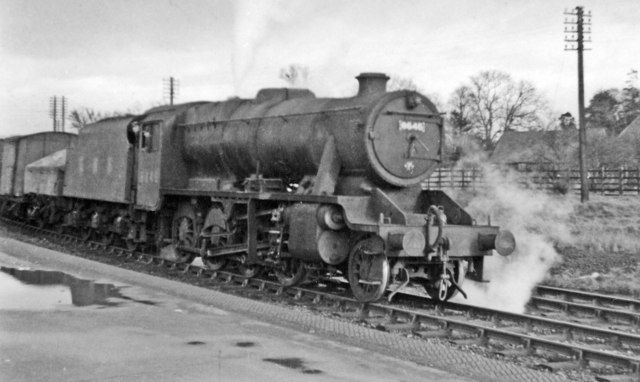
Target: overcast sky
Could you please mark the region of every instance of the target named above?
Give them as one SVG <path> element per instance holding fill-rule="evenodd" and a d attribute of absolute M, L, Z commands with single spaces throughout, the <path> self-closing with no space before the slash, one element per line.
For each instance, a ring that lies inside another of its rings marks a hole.
<path fill-rule="evenodd" d="M 378 71 L 412 79 L 424 91 L 446 101 L 454 89 L 482 70 L 497 69 L 533 83 L 548 99 L 555 110 L 577 114 L 577 54 L 564 51 L 564 10 L 581 5 L 592 12 L 592 51 L 585 53 L 586 101 L 599 89 L 623 87 L 631 68 L 640 70 L 640 2 L 636 0 L 549 1 L 365 0 L 352 1 L 322 0 L 237 1 L 223 0 L 0 0 L 0 135 L 23 134 L 52 129 L 48 101 L 52 95 L 67 96 L 70 108 L 87 107 L 102 111 L 141 111 L 163 102 L 163 79 L 172 76 L 179 80 L 178 102 L 201 100 L 220 100 L 235 95 L 252 98 L 261 87 L 281 87 L 287 85 L 278 77 L 280 68 L 293 63 L 307 66 L 310 71 L 306 85 L 319 96 L 350 96 L 357 86 L 353 76 L 365 71 Z"/>

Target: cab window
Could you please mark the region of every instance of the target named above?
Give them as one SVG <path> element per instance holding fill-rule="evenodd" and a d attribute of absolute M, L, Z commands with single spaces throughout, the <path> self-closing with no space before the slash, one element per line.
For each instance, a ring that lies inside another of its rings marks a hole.
<path fill-rule="evenodd" d="M 157 151 L 159 144 L 159 125 L 156 123 L 152 124 L 144 124 L 141 131 L 140 138 L 140 147 L 143 151 L 150 152 Z"/>

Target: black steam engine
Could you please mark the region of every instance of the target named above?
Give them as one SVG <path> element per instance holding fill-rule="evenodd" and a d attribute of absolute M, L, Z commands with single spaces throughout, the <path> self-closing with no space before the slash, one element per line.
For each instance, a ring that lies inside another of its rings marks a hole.
<path fill-rule="evenodd" d="M 262 89 L 255 99 L 233 99 L 222 102 L 204 102 L 154 108 L 140 116 L 106 119 L 81 129 L 76 140 L 63 152 L 43 152 L 41 159 L 26 166 L 20 191 L 4 192 L 3 213 L 18 215 L 42 225 L 54 225 L 109 244 L 118 239 L 131 248 L 169 252 L 177 261 L 190 262 L 198 256 L 209 269 L 233 268 L 249 277 L 265 269 L 288 287 L 304 280 L 342 275 L 347 279 L 355 297 L 365 302 L 380 299 L 391 284 L 393 291 L 409 284 L 420 285 L 435 299 L 447 300 L 460 290 L 463 279 L 483 280 L 483 260 L 495 250 L 506 256 L 516 247 L 512 234 L 497 227 L 476 225 L 468 213 L 441 191 L 423 190 L 420 184 L 441 161 L 444 138 L 442 119 L 434 105 L 424 96 L 414 91 L 386 92 L 387 75 L 367 72 L 357 77 L 360 84 L 357 96 L 346 99 L 317 98 L 310 91 L 298 89 Z M 12 160 L 4 143 L 2 185 L 6 183 L 4 173 Z M 20 150 L 11 150 L 15 164 Z"/>

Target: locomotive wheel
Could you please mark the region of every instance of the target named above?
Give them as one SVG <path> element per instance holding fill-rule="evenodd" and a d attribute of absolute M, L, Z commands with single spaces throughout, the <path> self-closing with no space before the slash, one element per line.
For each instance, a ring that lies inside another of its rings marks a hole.
<path fill-rule="evenodd" d="M 276 269 L 274 272 L 276 277 L 281 285 L 288 287 L 297 285 L 303 280 L 306 275 L 306 268 L 304 264 L 301 260 L 297 259 L 288 259 L 283 261 L 285 265 L 284 269 Z"/>
<path fill-rule="evenodd" d="M 134 252 L 139 250 L 139 246 L 137 242 L 134 240 L 129 238 L 125 238 L 125 243 L 126 247 L 129 251 Z"/>
<path fill-rule="evenodd" d="M 67 229 L 65 225 L 61 224 L 58 224 L 55 228 L 55 232 L 58 234 L 63 234 L 65 233 Z"/>
<path fill-rule="evenodd" d="M 226 260 L 224 259 L 213 257 L 204 257 L 203 256 L 202 261 L 206 269 L 213 270 L 215 271 L 224 268 L 226 264 Z"/>
<path fill-rule="evenodd" d="M 35 224 L 37 228 L 42 229 L 46 227 L 47 223 L 46 219 L 42 217 L 40 217 L 36 220 Z"/>
<path fill-rule="evenodd" d="M 116 237 L 115 233 L 106 231 L 105 231 L 101 233 L 101 243 L 105 246 L 111 246 L 115 241 L 115 237 Z"/>
<path fill-rule="evenodd" d="M 35 224 L 36 222 L 36 226 L 40 229 L 42 229 L 48 226 L 50 219 L 50 217 L 49 210 L 45 208 L 42 212 L 37 218 Z"/>
<path fill-rule="evenodd" d="M 178 247 L 182 247 L 195 248 L 197 239 L 196 240 L 195 223 L 193 216 L 182 215 L 174 218 L 172 226 L 172 239 L 174 247 L 174 253 L 176 260 L 174 261 L 181 263 L 191 263 L 196 256 L 192 253 L 178 249 Z"/>
<path fill-rule="evenodd" d="M 240 274 L 244 277 L 249 278 L 255 277 L 259 272 L 261 268 L 257 265 L 247 265 L 241 264 L 239 265 L 238 266 L 238 270 Z"/>
<path fill-rule="evenodd" d="M 86 242 L 92 239 L 94 231 L 92 228 L 83 227 L 85 228 L 80 228 L 80 239 L 84 242 Z"/>
<path fill-rule="evenodd" d="M 364 249 L 361 245 L 356 245 L 349 258 L 348 271 L 348 280 L 353 294 L 359 301 L 366 302 L 371 302 L 380 299 L 384 293 L 389 283 L 390 268 L 389 263 L 384 253 L 376 254 L 371 254 L 365 253 Z"/>
<path fill-rule="evenodd" d="M 218 270 L 223 269 L 226 264 L 226 259 L 222 257 L 202 256 L 202 261 L 206 268 L 212 270 Z M 222 247 L 227 245 L 228 240 L 225 238 L 218 238 L 213 240 L 212 244 L 216 247 Z M 226 230 L 219 225 L 215 225 L 210 229 L 211 233 L 215 234 L 220 233 Z M 205 247 L 207 240 L 204 240 L 202 246 Z M 224 224 L 224 222 L 221 223 Z"/>
<path fill-rule="evenodd" d="M 440 280 L 435 281 L 425 280 L 423 286 L 430 298 L 436 301 L 441 302 L 447 301 L 454 297 L 458 294 L 458 290 L 452 285 L 449 284 L 445 294 L 441 293 L 440 288 Z M 447 266 L 447 273 L 450 278 L 454 279 L 460 287 L 465 278 L 465 275 L 460 273 L 460 263 L 458 260 Z"/>
<path fill-rule="evenodd" d="M 4 200 L 1 205 L 0 208 L 0 215 L 5 216 L 6 216 L 9 209 L 9 203 L 11 203 L 7 200 Z"/>

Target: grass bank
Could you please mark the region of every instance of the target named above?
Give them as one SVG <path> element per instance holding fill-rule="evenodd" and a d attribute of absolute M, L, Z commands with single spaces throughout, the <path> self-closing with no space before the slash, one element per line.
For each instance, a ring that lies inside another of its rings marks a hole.
<path fill-rule="evenodd" d="M 470 192 L 455 190 L 446 190 L 450 195 L 481 222 L 487 221 L 485 216 L 488 212 L 497 218 L 492 221 L 504 228 L 513 230 L 512 225 L 521 226 L 528 232 L 535 233 L 537 240 L 551 244 L 559 256 L 553 256 L 553 264 L 545 273 L 543 283 L 563 287 L 610 293 L 630 295 L 640 298 L 640 195 L 618 196 L 607 196 L 591 194 L 589 203 L 581 203 L 579 195 L 552 195 L 532 189 L 522 189 L 505 179 L 492 189 Z M 517 199 L 515 203 L 500 194 L 502 189 L 513 189 L 507 194 L 510 199 Z M 530 241 L 519 248 L 533 248 Z M 478 205 L 490 208 L 477 209 Z"/>
<path fill-rule="evenodd" d="M 573 212 L 568 218 L 567 223 L 573 237 L 571 244 L 556 243 L 556 248 L 561 256 L 561 261 L 552 267 L 546 279 L 547 283 L 558 286 L 610 293 L 625 294 L 640 297 L 640 196 L 611 196 L 591 195 L 589 202 L 582 204 L 577 197 L 569 199 Z"/>

